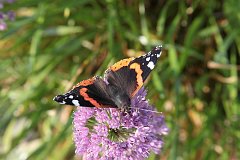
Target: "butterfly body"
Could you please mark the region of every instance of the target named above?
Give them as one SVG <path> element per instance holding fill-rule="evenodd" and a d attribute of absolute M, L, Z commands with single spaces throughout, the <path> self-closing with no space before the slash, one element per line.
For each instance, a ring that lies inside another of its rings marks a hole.
<path fill-rule="evenodd" d="M 157 46 L 151 51 L 144 55 L 137 58 L 132 58 L 124 59 L 116 63 L 108 69 L 106 71 L 103 78 L 96 76 L 92 78 L 82 81 L 76 85 L 68 92 L 62 95 L 59 95 L 53 98 L 55 101 L 61 104 L 71 105 L 78 106 L 86 107 L 109 108 L 118 108 L 122 110 L 127 110 L 131 104 L 131 99 L 139 90 L 143 85 L 144 82 L 154 67 L 161 53 L 161 46 Z"/>

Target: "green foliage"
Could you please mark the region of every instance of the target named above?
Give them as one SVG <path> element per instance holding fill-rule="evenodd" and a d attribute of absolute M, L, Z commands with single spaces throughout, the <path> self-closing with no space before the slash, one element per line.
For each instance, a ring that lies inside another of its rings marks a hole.
<path fill-rule="evenodd" d="M 140 51 L 149 51 L 154 45 L 163 44 L 164 50 L 158 64 L 145 85 L 149 91 L 149 99 L 158 109 L 166 115 L 166 120 L 170 129 L 170 133 L 165 139 L 165 146 L 161 155 L 151 155 L 150 159 L 236 159 L 240 158 L 240 86 L 238 81 L 240 74 L 240 4 L 237 0 L 221 1 L 214 0 L 202 1 L 177 1 L 173 0 L 163 1 L 116 1 L 112 0 L 100 1 L 75 0 L 67 1 L 48 1 L 20 0 L 3 8 L 16 11 L 17 19 L 10 23 L 8 29 L 0 34 L 0 113 L 0 159 L 40 159 L 54 159 L 59 160 L 75 158 L 72 136 L 72 107 L 59 105 L 52 101 L 53 96 L 68 90 L 71 86 L 79 81 L 97 74 L 101 76 L 106 68 L 122 58 L 141 55 Z"/>

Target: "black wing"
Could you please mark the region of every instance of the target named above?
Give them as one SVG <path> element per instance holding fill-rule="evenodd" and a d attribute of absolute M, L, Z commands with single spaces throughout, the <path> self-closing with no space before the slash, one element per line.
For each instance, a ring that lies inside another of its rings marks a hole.
<path fill-rule="evenodd" d="M 159 57 L 160 57 L 162 48 L 161 46 L 157 46 L 151 51 L 144 55 L 134 59 L 132 58 L 122 60 L 116 63 L 107 70 L 105 74 L 105 77 L 110 86 L 112 86 L 125 92 L 130 96 L 128 97 L 133 97 L 143 85 L 144 82 L 152 70 L 155 66 Z"/>
<path fill-rule="evenodd" d="M 103 108 L 110 107 L 115 108 L 117 107 L 113 101 L 110 98 L 107 92 L 107 85 L 103 80 L 102 78 L 98 77 L 93 77 L 93 78 L 85 80 L 82 81 L 75 86 L 68 92 L 62 95 L 59 95 L 54 98 L 55 101 L 61 104 L 72 105 L 76 106 L 89 107 L 94 107 Z"/>

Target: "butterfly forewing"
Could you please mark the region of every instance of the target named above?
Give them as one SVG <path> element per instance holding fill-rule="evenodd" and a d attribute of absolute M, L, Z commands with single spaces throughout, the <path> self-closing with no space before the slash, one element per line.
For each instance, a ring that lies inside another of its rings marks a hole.
<path fill-rule="evenodd" d="M 158 46 L 156 47 L 146 54 L 137 58 L 136 58 L 132 61 L 131 61 L 129 65 L 131 69 L 131 65 L 135 64 L 138 65 L 139 65 L 141 74 L 141 76 L 144 82 L 150 73 L 154 68 L 156 64 L 159 57 L 160 57 L 162 48 L 161 46 Z"/>
<path fill-rule="evenodd" d="M 100 108 L 107 107 L 112 107 L 112 108 L 116 107 L 116 106 L 113 101 L 109 98 L 106 87 L 107 87 L 107 85 L 103 80 L 102 78 L 98 77 L 94 77 L 87 80 L 82 81 L 75 86 L 70 91 L 63 95 L 59 95 L 54 98 L 54 100 L 61 104 L 71 105 L 87 107 L 96 107 Z"/>
<path fill-rule="evenodd" d="M 161 50 L 162 48 L 161 46 L 157 46 L 151 51 L 144 55 L 137 58 L 136 58 L 130 62 L 128 67 L 136 73 L 135 81 L 136 79 L 135 87 L 134 91 L 131 92 L 131 97 L 133 97 L 139 90 L 143 85 L 144 81 L 146 80 L 150 73 L 156 65 L 157 61 L 161 54 Z"/>

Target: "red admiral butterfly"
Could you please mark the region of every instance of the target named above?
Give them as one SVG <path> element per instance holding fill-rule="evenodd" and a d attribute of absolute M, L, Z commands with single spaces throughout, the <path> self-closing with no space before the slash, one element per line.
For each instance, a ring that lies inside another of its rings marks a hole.
<path fill-rule="evenodd" d="M 86 107 L 109 108 L 119 108 L 122 110 L 128 110 L 131 103 L 131 99 L 139 90 L 148 76 L 155 66 L 156 63 L 161 54 L 162 46 L 157 46 L 151 51 L 144 55 L 137 58 L 132 58 L 124 59 L 116 63 L 105 71 L 104 79 L 98 76 L 82 81 L 73 87 L 70 91 L 65 94 L 56 96 L 53 100 L 61 104 L 71 105 L 78 106 Z"/>

